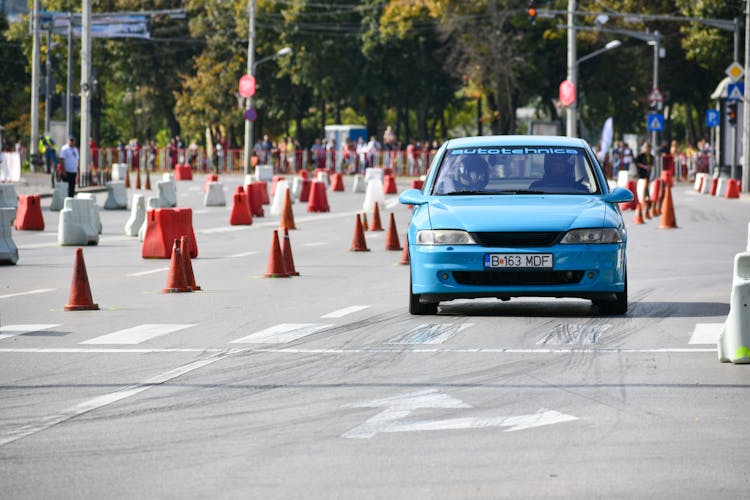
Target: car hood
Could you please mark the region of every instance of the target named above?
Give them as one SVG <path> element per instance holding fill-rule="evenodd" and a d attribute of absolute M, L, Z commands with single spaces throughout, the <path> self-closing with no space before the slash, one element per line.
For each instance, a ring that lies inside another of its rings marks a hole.
<path fill-rule="evenodd" d="M 575 228 L 604 227 L 618 227 L 621 223 L 620 216 L 611 206 L 596 196 L 576 195 L 482 195 L 472 196 L 436 197 L 428 203 L 430 222 L 433 229 L 462 229 L 470 232 L 495 231 L 560 231 Z"/>

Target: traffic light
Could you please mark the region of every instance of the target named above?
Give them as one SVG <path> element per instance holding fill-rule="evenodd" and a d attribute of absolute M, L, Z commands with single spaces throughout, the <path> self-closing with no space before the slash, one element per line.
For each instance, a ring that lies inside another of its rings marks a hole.
<path fill-rule="evenodd" d="M 535 24 L 537 14 L 536 1 L 534 0 L 529 0 L 528 8 L 527 13 L 528 11 L 528 17 L 529 21 L 531 24 Z"/>
<path fill-rule="evenodd" d="M 729 125 L 735 126 L 737 122 L 737 112 L 738 106 L 736 101 L 729 101 L 727 105 L 727 117 Z"/>

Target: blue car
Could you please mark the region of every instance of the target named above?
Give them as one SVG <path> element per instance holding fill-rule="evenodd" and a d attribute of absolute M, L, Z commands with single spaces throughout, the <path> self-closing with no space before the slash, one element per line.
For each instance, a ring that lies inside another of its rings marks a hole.
<path fill-rule="evenodd" d="M 618 204 L 633 200 L 633 194 L 626 188 L 610 189 L 594 154 L 586 142 L 580 139 L 554 136 L 482 136 L 449 140 L 442 145 L 432 163 L 422 190 L 412 189 L 401 193 L 399 202 L 413 206 L 408 238 L 411 269 L 408 310 L 415 315 L 436 314 L 441 301 L 470 298 L 491 297 L 508 300 L 512 297 L 573 297 L 591 300 L 601 314 L 625 314 L 628 306 L 626 252 L 627 235 Z"/>

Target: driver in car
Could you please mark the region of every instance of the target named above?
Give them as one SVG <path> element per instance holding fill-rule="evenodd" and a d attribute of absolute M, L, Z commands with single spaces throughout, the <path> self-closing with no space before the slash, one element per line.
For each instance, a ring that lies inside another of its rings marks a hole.
<path fill-rule="evenodd" d="M 445 168 L 440 175 L 438 194 L 448 194 L 466 191 L 475 191 L 482 190 L 487 184 L 489 180 L 489 166 L 487 162 L 483 157 L 475 155 L 463 155 L 460 160 L 452 163 Z"/>
<path fill-rule="evenodd" d="M 544 164 L 544 176 L 540 179 L 531 183 L 529 190 L 551 190 L 555 192 L 585 191 L 586 187 L 575 178 L 575 156 L 560 154 L 551 154 L 545 155 Z"/>

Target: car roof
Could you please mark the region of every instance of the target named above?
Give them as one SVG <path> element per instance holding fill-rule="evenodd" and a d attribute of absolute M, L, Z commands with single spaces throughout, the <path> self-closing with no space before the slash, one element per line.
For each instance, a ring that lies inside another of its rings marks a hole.
<path fill-rule="evenodd" d="M 580 147 L 586 147 L 587 145 L 583 139 L 560 136 L 522 135 L 497 135 L 495 136 L 481 136 L 465 137 L 449 140 L 446 144 L 447 148 L 451 149 L 455 148 L 478 147 L 501 146 L 535 146 Z"/>

